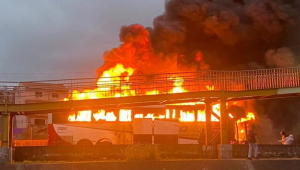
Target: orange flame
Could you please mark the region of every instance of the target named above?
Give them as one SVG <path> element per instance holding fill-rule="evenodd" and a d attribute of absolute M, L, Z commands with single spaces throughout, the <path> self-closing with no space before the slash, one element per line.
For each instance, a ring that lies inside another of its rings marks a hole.
<path fill-rule="evenodd" d="M 176 78 L 169 78 L 169 79 L 174 81 L 174 88 L 169 92 L 172 93 L 181 93 L 186 92 L 188 91 L 183 88 L 182 89 L 183 82 L 184 84 L 184 79 L 179 77 L 174 77 Z"/>
<path fill-rule="evenodd" d="M 101 109 L 103 110 L 98 110 L 98 112 L 93 114 L 93 116 L 96 121 L 101 120 L 106 120 L 105 111 L 106 110 Z"/>
<path fill-rule="evenodd" d="M 134 69 L 130 67 L 126 68 L 121 64 L 116 64 L 116 66 L 105 71 L 103 73 L 100 77 L 97 82 L 97 88 L 93 89 L 87 89 L 82 91 L 74 90 L 70 97 L 63 100 L 67 100 L 71 99 L 74 100 L 97 99 L 107 97 L 136 96 L 136 95 L 134 90 L 131 90 L 130 83 L 130 77 L 134 73 Z M 95 121 L 103 120 L 106 121 L 116 121 L 117 119 L 114 112 L 107 112 L 104 110 L 99 110 L 95 113 L 91 114 L 91 111 L 81 111 L 76 114 L 78 115 L 73 114 L 69 116 L 69 121 L 91 121 L 91 117 L 93 117 Z M 205 111 L 200 110 L 194 111 L 184 111 L 180 110 L 179 117 L 178 116 L 179 121 L 187 122 L 198 121 L 206 121 Z M 142 113 L 133 115 L 136 118 L 143 118 L 174 119 L 176 118 L 176 110 L 171 111 L 167 109 L 165 113 L 160 115 L 155 115 L 152 113 L 144 113 L 148 115 L 144 116 Z M 169 93 L 178 93 L 189 92 L 183 87 L 184 83 L 184 79 L 181 77 L 175 76 L 167 79 L 173 81 L 173 86 Z M 131 121 L 131 110 L 122 110 L 122 108 L 119 112 L 119 120 L 124 122 Z M 220 104 L 216 104 L 211 107 L 216 116 L 212 115 L 211 117 L 211 121 L 219 121 L 220 113 Z M 162 93 L 157 90 L 150 90 L 145 92 L 146 95 L 156 95 Z M 173 104 L 176 105 L 191 105 L 204 104 L 201 102 L 192 102 L 188 103 Z M 204 87 L 208 90 L 215 90 L 215 87 L 212 85 L 207 85 Z M 109 91 L 113 91 L 115 93 L 106 93 Z M 230 113 L 229 115 L 231 118 L 232 116 Z"/>
<path fill-rule="evenodd" d="M 131 109 L 121 109 L 119 113 L 119 120 L 122 122 L 126 122 L 131 121 Z"/>
<path fill-rule="evenodd" d="M 184 111 L 180 110 L 180 116 L 179 120 L 183 122 L 191 122 L 195 121 L 194 111 L 189 112 L 191 111 Z"/>
<path fill-rule="evenodd" d="M 143 118 L 143 114 L 139 113 L 141 114 L 136 114 L 135 113 L 134 118 Z"/>
<path fill-rule="evenodd" d="M 144 117 L 147 118 L 152 118 L 150 119 L 154 120 L 154 113 L 149 113 Z"/>
<path fill-rule="evenodd" d="M 106 119 L 104 120 L 109 121 L 116 121 L 117 118 L 116 117 L 114 114 L 114 112 L 107 112 L 106 115 Z"/>
<path fill-rule="evenodd" d="M 214 86 L 207 85 L 206 87 L 208 91 L 209 89 L 210 91 L 214 90 Z"/>
<path fill-rule="evenodd" d="M 240 123 L 248 121 L 255 120 L 255 116 L 253 112 L 248 112 L 246 118 L 241 118 L 241 119 L 236 122 L 239 123 Z"/>
<path fill-rule="evenodd" d="M 205 111 L 203 110 L 198 110 L 198 113 L 197 111 L 198 116 L 197 121 L 198 121 L 201 122 L 199 121 L 205 122 L 206 120 Z"/>
<path fill-rule="evenodd" d="M 129 82 L 130 78 L 134 71 L 134 69 L 130 68 L 124 68 L 122 64 L 118 64 L 114 67 L 108 70 L 103 72 L 102 76 L 98 79 L 97 84 L 97 88 L 92 90 L 84 90 L 81 92 L 77 90 L 73 91 L 71 96 L 68 97 L 72 99 L 73 100 L 77 100 L 94 99 L 98 99 L 102 98 L 107 97 L 107 91 L 111 91 L 112 89 L 122 91 L 119 93 L 115 93 L 114 96 L 108 96 L 111 97 L 130 96 L 136 95 L 134 91 L 130 90 L 130 87 L 126 82 Z M 67 101 L 70 99 L 66 98 L 63 100 Z M 127 76 L 123 76 L 121 75 L 125 74 L 126 72 Z M 120 84 L 120 82 L 124 82 L 125 83 Z"/>
<path fill-rule="evenodd" d="M 255 116 L 253 112 L 247 112 L 246 118 L 242 118 L 238 120 L 237 119 L 237 124 L 236 124 L 238 129 L 239 129 L 236 135 L 237 135 L 237 137 L 239 141 L 243 141 L 247 139 L 245 129 L 247 125 L 246 123 L 245 125 L 246 122 L 255 120 Z"/>
<path fill-rule="evenodd" d="M 85 110 L 83 111 L 79 111 L 78 110 L 77 115 L 76 117 L 75 113 L 70 114 L 68 118 L 69 121 L 77 121 L 90 122 L 91 120 L 91 110 Z"/>

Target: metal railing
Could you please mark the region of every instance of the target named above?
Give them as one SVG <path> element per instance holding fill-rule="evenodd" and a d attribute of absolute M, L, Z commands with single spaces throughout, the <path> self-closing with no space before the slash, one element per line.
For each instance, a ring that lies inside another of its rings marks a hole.
<path fill-rule="evenodd" d="M 18 104 L 51 101 L 74 100 L 106 98 L 119 97 L 134 96 L 177 93 L 209 91 L 234 91 L 257 90 L 300 87 L 300 67 L 295 68 L 288 68 L 266 69 L 256 70 L 234 71 L 208 71 L 190 72 L 172 73 L 148 75 L 134 75 L 129 77 L 125 76 L 113 77 L 103 77 L 99 79 L 90 78 L 82 79 L 73 79 L 55 80 L 26 82 L 0 82 L 0 103 L 8 102 Z"/>

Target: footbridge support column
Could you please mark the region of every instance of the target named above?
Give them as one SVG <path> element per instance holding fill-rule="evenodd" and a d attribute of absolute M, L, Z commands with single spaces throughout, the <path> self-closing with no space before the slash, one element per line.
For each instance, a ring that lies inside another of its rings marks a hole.
<path fill-rule="evenodd" d="M 212 139 L 212 131 L 211 116 L 212 107 L 211 105 L 212 101 L 208 99 L 206 99 L 205 102 L 205 115 L 206 121 L 205 119 L 206 123 L 205 121 L 206 125 L 206 132 L 205 130 L 206 138 L 206 145 L 210 145 L 210 143 Z"/>
<path fill-rule="evenodd" d="M 221 144 L 228 144 L 228 116 L 226 108 L 226 98 L 221 98 L 220 103 L 220 130 Z"/>
<path fill-rule="evenodd" d="M 1 139 L 0 156 L 0 163 L 3 162 L 10 162 L 12 161 L 12 157 L 10 145 L 10 113 L 7 112 L 7 102 L 5 105 L 5 111 L 6 112 L 2 113 L 2 130 Z"/>
<path fill-rule="evenodd" d="M 226 98 L 221 98 L 220 101 L 220 140 L 220 145 L 218 145 L 218 158 L 221 159 L 228 159 L 232 158 L 232 145 L 228 144 L 228 114 L 226 108 Z"/>

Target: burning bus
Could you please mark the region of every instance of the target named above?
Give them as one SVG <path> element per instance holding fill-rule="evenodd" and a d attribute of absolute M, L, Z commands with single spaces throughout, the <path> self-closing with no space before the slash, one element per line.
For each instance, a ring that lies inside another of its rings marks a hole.
<path fill-rule="evenodd" d="M 112 144 L 116 145 L 121 144 L 146 143 L 159 144 L 198 144 L 199 129 L 206 129 L 205 119 L 205 111 L 204 104 L 198 104 L 193 106 L 155 106 L 130 109 L 109 109 L 72 111 L 71 113 L 61 113 L 49 114 L 49 125 L 48 123 L 49 138 L 48 145 L 95 145 Z M 247 128 L 249 121 L 254 119 L 254 114 L 250 111 L 246 118 L 242 118 L 237 120 L 233 118 L 233 113 L 229 113 L 229 130 L 228 135 L 230 140 L 229 143 L 243 143 L 246 139 Z M 212 129 L 212 140 L 207 142 L 210 144 L 215 144 L 219 143 L 219 129 L 220 124 L 218 118 L 212 115 L 211 119 Z M 213 109 L 217 117 L 220 113 L 218 110 L 218 103 Z"/>
<path fill-rule="evenodd" d="M 49 125 L 49 144 L 53 144 L 61 142 L 68 142 L 71 144 L 131 144 L 136 142 L 159 143 L 178 143 L 179 132 L 184 131 L 187 139 L 189 137 L 188 132 L 191 128 L 193 126 L 197 133 L 198 125 L 194 125 L 190 124 L 190 128 L 186 127 L 179 127 L 179 121 L 174 108 L 173 110 L 161 108 L 143 108 L 141 109 L 122 109 L 86 111 L 79 111 L 68 114 L 53 114 L 49 115 L 52 121 Z M 197 140 L 197 134 L 191 135 L 189 143 L 195 143 Z M 182 113 L 183 121 L 188 121 L 188 114 Z M 165 111 L 165 115 L 161 113 Z"/>
<path fill-rule="evenodd" d="M 79 111 L 68 114 L 50 114 L 49 117 L 50 122 L 49 123 L 49 145 L 62 144 L 75 144 L 79 145 L 84 144 L 92 144 L 96 145 L 101 144 L 129 144 L 143 142 L 157 144 L 168 143 L 191 144 L 196 144 L 198 137 L 198 130 L 206 127 L 203 120 L 204 110 L 198 110 L 198 119 L 195 121 L 195 113 L 190 112 L 169 107 L 164 108 L 158 107 L 156 108 L 114 109 L 112 110 Z M 218 129 L 219 125 L 218 119 L 213 119 L 214 128 Z"/>

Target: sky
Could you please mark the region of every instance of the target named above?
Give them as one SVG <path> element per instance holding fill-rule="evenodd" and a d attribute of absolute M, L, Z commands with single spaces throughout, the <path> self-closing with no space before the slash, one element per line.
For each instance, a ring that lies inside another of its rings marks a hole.
<path fill-rule="evenodd" d="M 164 12 L 164 0 L 153 0 L 149 1 L 133 0 L 29 0 L 2 0 L 0 3 L 0 81 L 11 81 L 15 82 L 80 78 L 91 78 L 96 77 L 95 70 L 103 64 L 102 54 L 106 51 L 118 46 L 120 44 L 119 37 L 120 27 L 124 25 L 140 24 L 146 27 L 151 26 L 154 18 Z"/>

